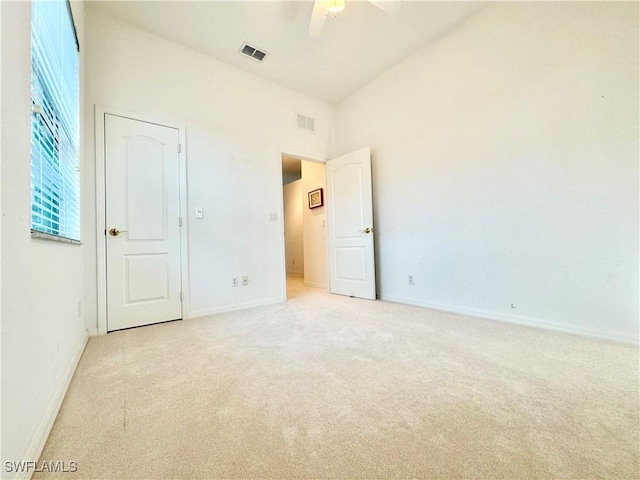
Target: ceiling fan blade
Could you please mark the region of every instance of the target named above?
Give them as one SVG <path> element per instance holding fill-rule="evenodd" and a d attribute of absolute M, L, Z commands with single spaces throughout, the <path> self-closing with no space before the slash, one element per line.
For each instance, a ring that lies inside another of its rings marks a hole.
<path fill-rule="evenodd" d="M 390 14 L 394 14 L 400 9 L 401 5 L 401 0 L 368 0 L 371 4 L 382 10 L 386 13 Z"/>
<path fill-rule="evenodd" d="M 314 0 L 313 8 L 309 25 L 309 37 L 316 37 L 320 35 L 322 31 L 326 18 L 327 9 L 326 8 L 326 0 Z"/>

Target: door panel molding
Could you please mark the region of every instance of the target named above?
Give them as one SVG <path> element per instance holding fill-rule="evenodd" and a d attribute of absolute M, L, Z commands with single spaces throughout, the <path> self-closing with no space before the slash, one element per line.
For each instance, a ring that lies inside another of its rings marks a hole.
<path fill-rule="evenodd" d="M 107 334 L 107 308 L 106 245 L 107 238 L 106 211 L 106 183 L 105 160 L 105 115 L 111 115 L 171 128 L 177 129 L 180 147 L 179 157 L 179 211 L 183 221 L 180 232 L 181 285 L 182 295 L 182 318 L 188 318 L 190 309 L 188 249 L 188 224 L 186 146 L 186 129 L 184 125 L 173 121 L 160 119 L 110 106 L 94 105 L 95 145 L 95 187 L 96 217 L 95 232 L 96 236 L 97 330 L 98 335 Z"/>

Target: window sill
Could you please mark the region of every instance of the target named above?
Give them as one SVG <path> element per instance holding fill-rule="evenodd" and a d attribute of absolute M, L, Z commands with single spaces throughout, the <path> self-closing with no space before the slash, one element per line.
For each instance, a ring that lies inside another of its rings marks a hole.
<path fill-rule="evenodd" d="M 31 230 L 31 237 L 34 238 L 45 240 L 71 244 L 76 245 L 82 245 L 81 241 L 64 237 L 54 235 L 34 230 Z"/>

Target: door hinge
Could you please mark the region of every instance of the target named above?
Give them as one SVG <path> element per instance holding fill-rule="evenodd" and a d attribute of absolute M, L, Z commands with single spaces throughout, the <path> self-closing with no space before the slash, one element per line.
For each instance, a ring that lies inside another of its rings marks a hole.
<path fill-rule="evenodd" d="M 183 220 L 182 217 L 179 217 L 179 227 L 182 227 Z"/>
<path fill-rule="evenodd" d="M 177 152 L 180 153 L 181 153 L 181 144 L 178 144 L 177 147 Z"/>

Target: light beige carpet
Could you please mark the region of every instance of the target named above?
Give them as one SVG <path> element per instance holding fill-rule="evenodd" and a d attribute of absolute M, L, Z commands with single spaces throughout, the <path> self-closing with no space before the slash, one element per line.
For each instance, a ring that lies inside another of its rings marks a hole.
<path fill-rule="evenodd" d="M 305 288 L 298 279 L 291 287 L 289 303 L 130 330 L 90 339 L 41 459 L 78 461 L 78 473 L 58 475 L 63 478 L 148 479 L 173 478 L 510 478 L 639 478 L 638 351 L 635 347 L 382 302 L 374 302 L 329 295 L 317 289 Z M 35 478 L 55 477 L 36 473 Z"/>

